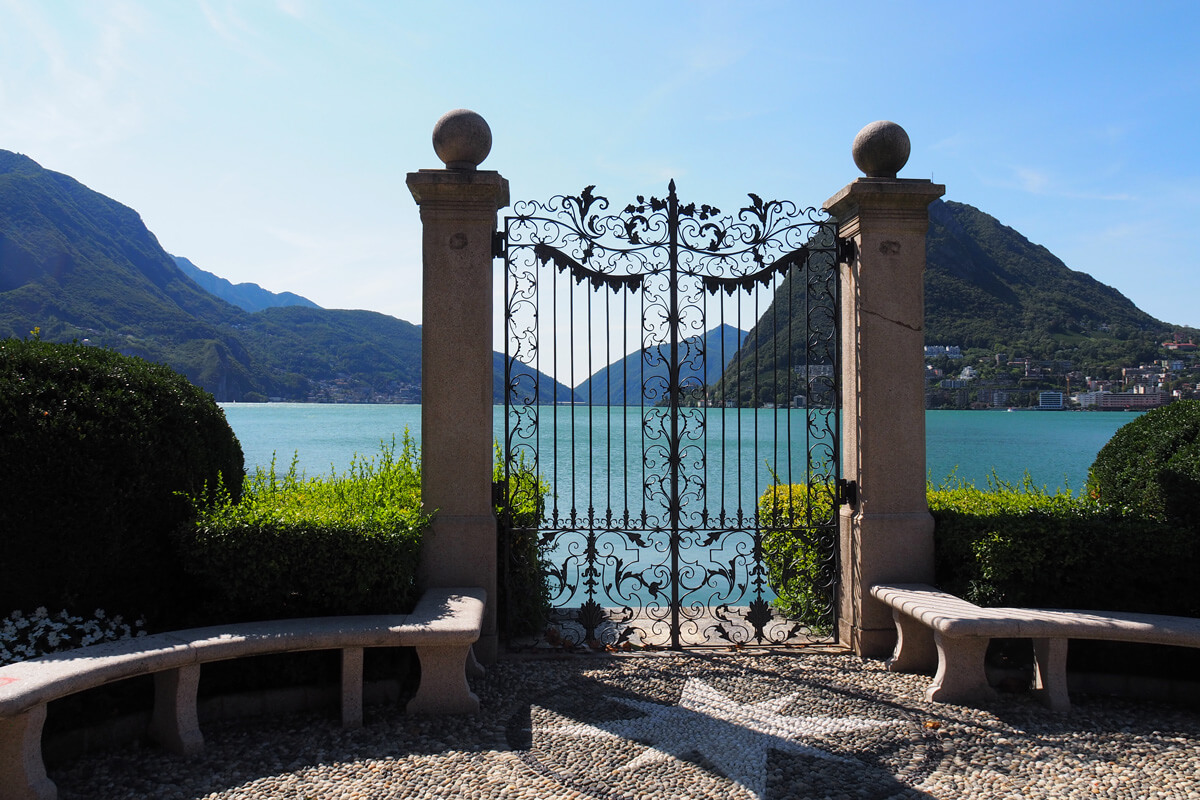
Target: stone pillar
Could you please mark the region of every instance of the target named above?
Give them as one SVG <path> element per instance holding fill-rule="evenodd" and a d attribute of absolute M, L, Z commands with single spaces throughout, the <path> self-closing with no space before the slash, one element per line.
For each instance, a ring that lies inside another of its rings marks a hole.
<path fill-rule="evenodd" d="M 843 477 L 857 483 L 857 505 L 841 507 L 841 566 L 839 640 L 864 657 L 890 654 L 896 638 L 890 609 L 869 596 L 870 585 L 880 582 L 932 582 L 934 575 L 933 524 L 926 499 L 924 376 L 924 275 L 929 204 L 945 193 L 945 187 L 926 180 L 897 179 L 896 174 L 907 161 L 910 145 L 906 132 L 893 122 L 875 122 L 860 131 L 852 147 L 855 162 L 865 174 L 825 202 L 824 207 L 838 222 L 839 235 L 855 241 L 854 261 L 842 265 L 842 303 Z"/>
<path fill-rule="evenodd" d="M 460 109 L 445 114 L 433 128 L 434 149 L 447 167 L 408 174 L 407 184 L 420 209 L 423 231 L 422 408 L 421 438 L 423 504 L 436 512 L 432 531 L 424 543 L 420 576 L 422 587 L 482 587 L 487 593 L 482 635 L 475 647 L 476 657 L 485 664 L 495 661 L 498 646 L 496 606 L 497 524 L 492 505 L 493 424 L 493 242 L 498 210 L 509 203 L 508 182 L 496 172 L 476 170 L 491 149 L 491 132 L 486 122 L 476 113 Z"/>

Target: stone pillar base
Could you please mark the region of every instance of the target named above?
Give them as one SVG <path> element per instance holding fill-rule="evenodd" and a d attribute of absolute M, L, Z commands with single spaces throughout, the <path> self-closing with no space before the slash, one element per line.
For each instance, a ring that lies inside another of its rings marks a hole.
<path fill-rule="evenodd" d="M 887 657 L 891 654 L 898 638 L 890 607 L 870 596 L 870 587 L 875 584 L 891 582 L 932 583 L 934 579 L 934 520 L 928 512 L 877 514 L 858 513 L 844 507 L 841 516 L 842 572 L 839 640 L 851 646 L 856 654 L 866 657 Z"/>
<path fill-rule="evenodd" d="M 478 516 L 454 515 L 437 513 L 424 545 L 426 551 L 441 554 L 436 558 L 423 557 L 420 576 L 421 585 L 426 587 L 477 586 L 484 589 L 489 599 L 497 597 L 496 573 L 497 565 L 496 549 L 497 521 L 493 514 Z M 486 602 L 480 639 L 474 645 L 475 658 L 483 664 L 494 664 L 498 655 L 498 636 L 496 606 L 495 601 Z"/>

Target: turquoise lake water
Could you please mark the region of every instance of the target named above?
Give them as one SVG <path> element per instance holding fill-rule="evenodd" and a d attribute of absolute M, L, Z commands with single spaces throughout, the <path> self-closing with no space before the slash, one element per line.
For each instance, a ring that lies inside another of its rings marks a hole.
<path fill-rule="evenodd" d="M 554 605 L 573 608 L 583 601 L 578 580 L 585 549 L 578 531 L 600 530 L 598 570 L 613 570 L 618 555 L 626 572 L 661 576 L 670 551 L 666 532 L 647 533 L 649 546 L 632 549 L 620 535 L 603 532 L 605 508 L 616 518 L 642 519 L 642 528 L 666 524 L 660 496 L 646 500 L 643 485 L 661 494 L 662 475 L 645 465 L 664 462 L 661 452 L 643 461 L 641 409 L 601 409 L 540 407 L 544 424 L 556 413 L 560 419 L 560 436 L 543 438 L 538 457 L 543 480 L 552 487 L 545 528 L 566 528 L 547 556 L 568 579 L 555 583 Z M 744 605 L 756 596 L 747 582 L 752 550 L 750 530 L 737 530 L 702 545 L 705 514 L 716 508 L 738 519 L 754 514 L 756 501 L 778 472 L 782 481 L 803 479 L 785 472 L 789 458 L 803 468 L 806 411 L 691 409 L 689 413 L 706 413 L 704 459 L 686 453 L 684 469 L 704 475 L 685 479 L 684 486 L 703 487 L 684 497 L 682 524 L 702 530 L 685 535 L 678 554 L 684 573 L 694 578 L 685 588 L 688 603 Z M 1015 484 L 1027 474 L 1035 484 L 1053 490 L 1065 487 L 1077 494 L 1084 486 L 1089 465 L 1115 431 L 1135 417 L 1128 413 L 961 411 L 926 412 L 928 474 L 937 482 L 952 475 L 984 487 L 992 476 Z M 243 446 L 247 468 L 269 467 L 274 456 L 277 473 L 286 471 L 295 452 L 300 469 L 311 475 L 345 471 L 354 457 L 375 455 L 383 442 L 401 439 L 406 429 L 419 438 L 420 405 L 225 404 L 225 414 Z M 601 605 L 651 602 L 647 589 L 623 586 L 621 598 L 601 598 Z M 503 408 L 493 410 L 496 439 L 503 437 Z M 734 577 L 723 583 L 708 578 L 719 565 Z M 777 443 L 776 431 L 791 432 L 792 446 Z M 775 594 L 767 587 L 760 599 L 771 600 Z M 602 586 L 616 585 L 606 571 Z M 583 520 L 595 512 L 595 525 Z"/>
<path fill-rule="evenodd" d="M 936 483 L 951 474 L 984 486 L 993 473 L 1003 481 L 1018 482 L 1027 472 L 1035 484 L 1053 490 L 1066 487 L 1077 494 L 1084 486 L 1088 468 L 1098 452 L 1118 428 L 1134 419 L 1136 414 L 1116 412 L 957 411 L 927 411 L 927 471 Z M 355 453 L 364 456 L 377 453 L 381 442 L 401 437 L 406 427 L 419 440 L 420 405 L 270 404 L 221 404 L 229 422 L 242 444 L 247 468 L 270 465 L 274 453 L 278 471 L 285 471 L 295 452 L 301 469 L 311 474 L 345 471 Z M 503 408 L 495 409 L 497 437 L 503 429 Z"/>

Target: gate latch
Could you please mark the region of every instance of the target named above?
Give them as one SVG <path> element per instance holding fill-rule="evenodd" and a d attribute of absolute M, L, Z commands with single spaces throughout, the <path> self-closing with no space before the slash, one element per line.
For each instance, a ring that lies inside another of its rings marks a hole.
<path fill-rule="evenodd" d="M 843 505 L 856 506 L 858 501 L 858 489 L 856 481 L 849 481 L 845 479 L 838 479 L 837 484 L 837 505 Z"/>

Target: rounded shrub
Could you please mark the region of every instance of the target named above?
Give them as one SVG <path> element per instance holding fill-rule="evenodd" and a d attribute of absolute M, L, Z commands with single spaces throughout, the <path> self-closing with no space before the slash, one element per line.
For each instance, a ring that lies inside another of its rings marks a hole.
<path fill-rule="evenodd" d="M 758 500 L 758 517 L 762 539 L 761 547 L 768 574 L 768 584 L 777 596 L 774 605 L 790 618 L 806 624 L 814 633 L 828 634 L 832 617 L 836 576 L 834 556 L 837 510 L 833 486 L 825 481 L 809 484 L 771 485 Z"/>
<path fill-rule="evenodd" d="M 0 609 L 63 608 L 147 616 L 151 624 L 166 622 L 174 608 L 187 601 L 187 585 L 175 545 L 175 529 L 193 513 L 189 496 L 241 493 L 244 454 L 214 398 L 166 367 L 104 349 L 10 338 L 0 341 L 0 549 Z"/>
<path fill-rule="evenodd" d="M 1087 488 L 1090 495 L 1106 507 L 1161 521 L 1200 527 L 1200 400 L 1177 401 L 1149 412 L 1119 429 L 1099 453 L 1089 472 Z"/>

